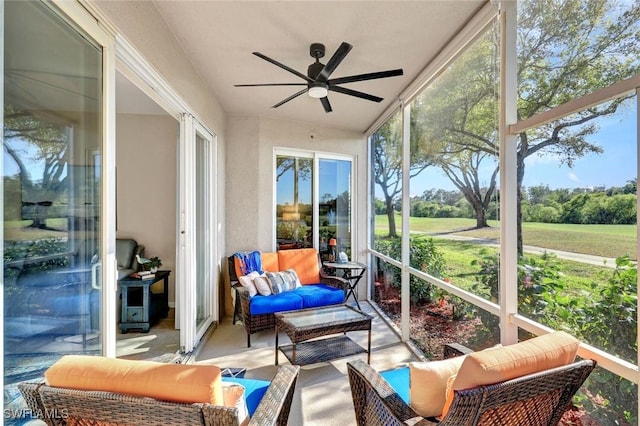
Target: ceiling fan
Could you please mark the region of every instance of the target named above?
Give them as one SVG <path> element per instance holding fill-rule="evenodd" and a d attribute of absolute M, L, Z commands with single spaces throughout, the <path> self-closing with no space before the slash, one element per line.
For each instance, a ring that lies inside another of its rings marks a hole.
<path fill-rule="evenodd" d="M 276 108 L 307 92 L 310 97 L 320 99 L 324 110 L 328 113 L 332 111 L 331 105 L 327 96 L 329 91 L 337 92 L 375 102 L 381 102 L 384 98 L 339 86 L 341 84 L 403 75 L 403 70 L 399 69 L 362 74 L 336 78 L 329 78 L 353 47 L 350 43 L 342 42 L 326 65 L 321 63 L 319 59 L 325 56 L 325 46 L 321 43 L 311 43 L 310 48 L 310 55 L 316 60 L 308 68 L 306 75 L 258 52 L 253 52 L 253 54 L 303 79 L 305 83 L 275 83 L 253 84 L 239 84 L 234 87 L 279 86 L 308 86 L 271 107 Z"/>

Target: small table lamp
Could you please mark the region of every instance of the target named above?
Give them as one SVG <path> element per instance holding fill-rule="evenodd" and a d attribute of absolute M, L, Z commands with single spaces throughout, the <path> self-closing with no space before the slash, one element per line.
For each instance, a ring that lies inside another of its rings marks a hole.
<path fill-rule="evenodd" d="M 336 250 L 337 245 L 337 241 L 335 238 L 331 238 L 328 244 L 330 248 L 329 253 L 329 261 L 332 262 L 336 261 L 337 257 L 337 248 Z"/>

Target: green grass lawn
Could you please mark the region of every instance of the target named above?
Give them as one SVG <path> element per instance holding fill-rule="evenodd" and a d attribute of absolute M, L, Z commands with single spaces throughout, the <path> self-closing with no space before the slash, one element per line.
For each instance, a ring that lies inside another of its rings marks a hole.
<path fill-rule="evenodd" d="M 455 241 L 443 239 L 434 240 L 436 246 L 446 260 L 446 275 L 451 279 L 451 283 L 463 289 L 470 290 L 472 286 L 477 280 L 478 266 L 471 264 L 472 260 L 480 260 L 487 254 L 482 254 L 483 247 L 470 242 Z M 612 273 L 612 269 L 566 260 L 557 259 L 562 265 L 567 285 L 568 291 L 572 293 L 590 289 L 590 284 L 602 280 L 601 273 Z M 490 249 L 484 248 L 486 253 L 493 252 L 497 253 L 497 249 Z M 537 254 L 530 257 L 541 258 Z"/>
<path fill-rule="evenodd" d="M 49 229 L 43 229 L 29 228 L 32 222 L 31 220 L 26 220 L 4 221 L 4 241 L 11 241 L 38 240 L 46 238 L 59 238 L 67 236 L 67 218 L 56 218 L 54 219 L 47 219 L 46 224 Z"/>
<path fill-rule="evenodd" d="M 529 245 L 565 251 L 615 258 L 628 253 L 635 259 L 636 235 L 636 225 L 581 225 L 526 223 L 523 226 L 523 237 L 525 245 Z M 479 267 L 471 264 L 473 260 L 480 260 L 489 252 L 499 252 L 497 247 L 484 246 L 468 241 L 459 241 L 437 237 L 441 235 L 456 235 L 484 239 L 493 239 L 498 241 L 499 233 L 498 222 L 490 222 L 491 228 L 479 229 L 472 229 L 475 225 L 475 219 L 458 219 L 410 218 L 411 233 L 425 233 L 434 238 L 434 242 L 446 261 L 446 274 L 456 286 L 468 290 L 476 283 Z M 613 271 L 608 268 L 558 258 L 564 274 L 569 294 L 576 294 L 589 289 L 592 282 L 601 282 L 603 273 L 607 276 Z M 388 233 L 387 216 L 376 216 L 376 238 L 384 238 Z M 527 254 L 527 256 L 539 258 L 540 256 Z"/>
<path fill-rule="evenodd" d="M 598 225 L 531 223 L 523 223 L 523 244 L 528 245 L 591 255 L 614 258 L 627 254 L 636 261 L 637 232 L 636 225 Z M 445 234 L 456 235 L 486 239 L 499 239 L 499 221 L 489 221 L 490 228 L 474 229 L 476 223 L 474 219 L 454 218 L 412 218 L 410 220 L 410 231 L 425 233 L 430 235 Z M 377 215 L 375 222 L 375 231 L 378 236 L 384 236 L 388 234 L 388 224 L 386 215 Z M 401 219 L 397 215 L 397 232 L 401 232 Z"/>

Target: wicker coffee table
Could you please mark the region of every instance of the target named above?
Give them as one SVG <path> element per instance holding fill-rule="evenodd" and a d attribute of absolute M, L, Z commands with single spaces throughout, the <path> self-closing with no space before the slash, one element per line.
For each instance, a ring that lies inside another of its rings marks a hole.
<path fill-rule="evenodd" d="M 371 341 L 371 325 L 372 317 L 348 305 L 333 305 L 331 306 L 276 313 L 275 342 L 275 365 L 278 365 L 278 353 L 280 349 L 290 362 L 295 365 L 305 365 L 328 361 L 361 353 L 367 353 L 367 363 L 370 363 Z M 347 331 L 368 330 L 368 347 L 365 349 L 346 336 Z M 280 331 L 285 332 L 293 344 L 279 346 L 278 337 Z M 317 338 L 335 334 L 343 334 L 338 336 L 326 337 L 322 339 Z"/>

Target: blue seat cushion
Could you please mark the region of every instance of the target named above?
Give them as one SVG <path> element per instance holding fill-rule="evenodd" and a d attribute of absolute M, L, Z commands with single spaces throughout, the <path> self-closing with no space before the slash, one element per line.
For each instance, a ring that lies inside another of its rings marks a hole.
<path fill-rule="evenodd" d="M 265 296 L 261 295 L 253 296 L 250 301 L 250 311 L 251 315 L 269 314 L 283 311 L 294 310 L 303 308 L 303 299 L 294 291 L 289 291 L 274 295 Z"/>
<path fill-rule="evenodd" d="M 343 290 L 335 288 L 325 284 L 312 284 L 308 285 L 304 285 L 292 291 L 292 293 L 299 295 L 303 301 L 303 308 L 310 308 L 330 305 L 343 303 L 345 294 Z"/>
<path fill-rule="evenodd" d="M 228 377 L 222 376 L 222 382 L 231 382 L 241 384 L 245 389 L 245 400 L 250 418 L 252 417 L 256 409 L 267 390 L 270 384 L 270 381 L 232 377 Z"/>
<path fill-rule="evenodd" d="M 409 405 L 409 367 L 403 367 L 394 369 L 381 372 L 380 374 L 390 385 L 394 390 L 407 405 Z"/>

